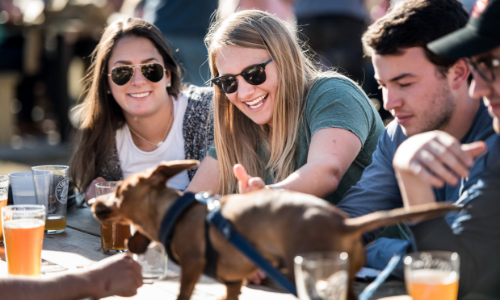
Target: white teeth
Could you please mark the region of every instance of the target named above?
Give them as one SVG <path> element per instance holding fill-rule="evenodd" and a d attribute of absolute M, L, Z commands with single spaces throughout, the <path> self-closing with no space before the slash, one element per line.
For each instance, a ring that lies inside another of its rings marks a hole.
<path fill-rule="evenodd" d="M 254 101 L 244 103 L 253 109 L 259 107 L 264 103 L 260 101 L 264 100 L 267 96 L 268 95 L 264 95 L 254 100 Z"/>
<path fill-rule="evenodd" d="M 143 92 L 145 93 L 134 94 L 130 94 L 131 96 L 136 98 L 145 97 L 149 95 L 149 92 Z"/>
<path fill-rule="evenodd" d="M 263 105 L 263 102 L 260 102 L 260 103 L 254 106 L 249 105 L 250 108 L 255 109 Z"/>

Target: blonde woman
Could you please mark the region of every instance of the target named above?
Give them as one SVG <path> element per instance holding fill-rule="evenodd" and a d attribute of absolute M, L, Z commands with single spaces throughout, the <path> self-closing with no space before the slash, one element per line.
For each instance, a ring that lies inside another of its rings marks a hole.
<path fill-rule="evenodd" d="M 377 113 L 364 93 L 354 82 L 333 72 L 322 73 L 306 56 L 294 35 L 288 31 L 284 23 L 271 14 L 255 10 L 247 10 L 234 14 L 222 22 L 213 25 L 206 39 L 209 50 L 209 62 L 213 74 L 215 115 L 214 120 L 214 136 L 215 142 L 187 189 L 193 191 L 210 190 L 223 194 L 249 191 L 267 187 L 295 190 L 324 198 L 332 203 L 337 203 L 348 189 L 358 181 L 365 167 L 369 165 L 379 137 L 384 127 Z"/>
<path fill-rule="evenodd" d="M 141 19 L 131 18 L 113 22 L 104 32 L 98 45 L 92 55 L 93 62 L 86 78 L 87 95 L 78 107 L 80 114 L 80 140 L 71 161 L 72 178 L 80 189 L 86 192 L 86 200 L 95 197 L 94 185 L 98 182 L 120 180 L 135 172 L 154 166 L 163 160 L 192 159 L 203 160 L 209 147 L 213 142 L 213 120 L 210 111 L 212 96 L 212 89 L 191 86 L 187 89 L 182 88 L 180 69 L 174 60 L 163 36 L 157 27 Z M 187 187 L 196 170 L 189 170 L 175 176 L 167 183 L 170 187 L 182 190 Z"/>

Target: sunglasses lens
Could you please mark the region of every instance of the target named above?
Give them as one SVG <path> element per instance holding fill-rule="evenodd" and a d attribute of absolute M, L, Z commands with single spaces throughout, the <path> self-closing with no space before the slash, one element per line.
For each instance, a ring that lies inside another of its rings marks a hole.
<path fill-rule="evenodd" d="M 237 83 L 237 79 L 233 76 L 228 76 L 230 77 L 225 77 L 219 78 L 213 81 L 213 83 L 217 85 L 224 93 L 228 94 L 233 93 L 237 90 L 238 86 Z"/>
<path fill-rule="evenodd" d="M 241 74 L 244 79 L 249 83 L 253 85 L 259 85 L 265 82 L 266 81 L 266 77 L 265 66 L 263 65 L 255 65 L 257 66 L 253 66 L 246 70 Z"/>
<path fill-rule="evenodd" d="M 147 79 L 152 82 L 158 82 L 162 79 L 164 74 L 164 70 L 162 66 L 159 64 L 154 63 L 156 64 L 148 64 L 141 66 L 141 72 L 144 76 Z"/>
<path fill-rule="evenodd" d="M 131 78 L 133 75 L 134 70 L 133 67 L 129 66 L 120 66 L 122 67 L 117 67 L 112 70 L 111 74 L 111 78 L 114 83 L 118 85 L 123 85 L 127 83 Z"/>

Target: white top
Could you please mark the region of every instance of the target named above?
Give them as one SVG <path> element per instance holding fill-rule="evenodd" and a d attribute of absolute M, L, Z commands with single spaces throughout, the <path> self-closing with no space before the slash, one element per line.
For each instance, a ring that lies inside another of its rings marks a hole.
<path fill-rule="evenodd" d="M 132 174 L 157 165 L 161 161 L 181 160 L 185 159 L 183 129 L 183 119 L 189 98 L 181 92 L 173 102 L 174 110 L 174 121 L 168 135 L 163 143 L 156 149 L 150 152 L 146 152 L 139 149 L 133 142 L 130 130 L 127 124 L 116 131 L 116 144 L 124 179 Z M 180 190 L 184 190 L 189 183 L 189 179 L 187 171 L 183 171 L 170 179 L 167 183 L 168 187 Z"/>

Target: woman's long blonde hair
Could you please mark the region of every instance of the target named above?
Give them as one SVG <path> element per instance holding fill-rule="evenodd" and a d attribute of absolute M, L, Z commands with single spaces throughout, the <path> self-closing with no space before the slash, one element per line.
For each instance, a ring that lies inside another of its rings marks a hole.
<path fill-rule="evenodd" d="M 131 36 L 147 38 L 152 42 L 162 56 L 165 68 L 170 71 L 171 79 L 171 86 L 166 89 L 169 95 L 177 96 L 181 89 L 181 70 L 174 60 L 171 52 L 160 30 L 152 24 L 137 18 L 127 18 L 113 23 L 106 28 L 96 48 L 92 54 L 92 63 L 85 78 L 85 91 L 86 95 L 83 100 L 75 109 L 78 113 L 80 120 L 78 145 L 70 161 L 70 167 L 71 177 L 80 190 L 86 190 L 92 180 L 97 177 L 100 170 L 107 162 L 112 152 L 115 139 L 115 131 L 125 124 L 125 118 L 121 108 L 114 99 L 108 84 L 108 62 L 115 44 L 122 38 Z"/>
<path fill-rule="evenodd" d="M 232 167 L 237 163 L 242 164 L 251 176 L 265 177 L 265 170 L 269 169 L 274 182 L 282 181 L 296 170 L 295 158 L 299 134 L 299 129 L 305 107 L 305 102 L 308 90 L 319 75 L 319 69 L 306 55 L 306 51 L 292 32 L 289 31 L 283 21 L 268 13 L 256 10 L 246 10 L 234 14 L 224 21 L 215 23 L 211 28 L 206 38 L 206 42 L 209 53 L 209 62 L 213 76 L 219 75 L 216 63 L 216 58 L 222 47 L 231 45 L 240 47 L 267 50 L 277 66 L 278 78 L 278 85 L 274 106 L 272 126 L 256 124 L 231 103 L 225 94 L 218 87 L 214 85 L 214 137 L 220 171 L 218 193 L 225 194 L 237 192 L 237 181 L 233 174 Z M 267 164 L 259 158 L 258 151 L 263 142 L 270 151 L 270 159 Z"/>

